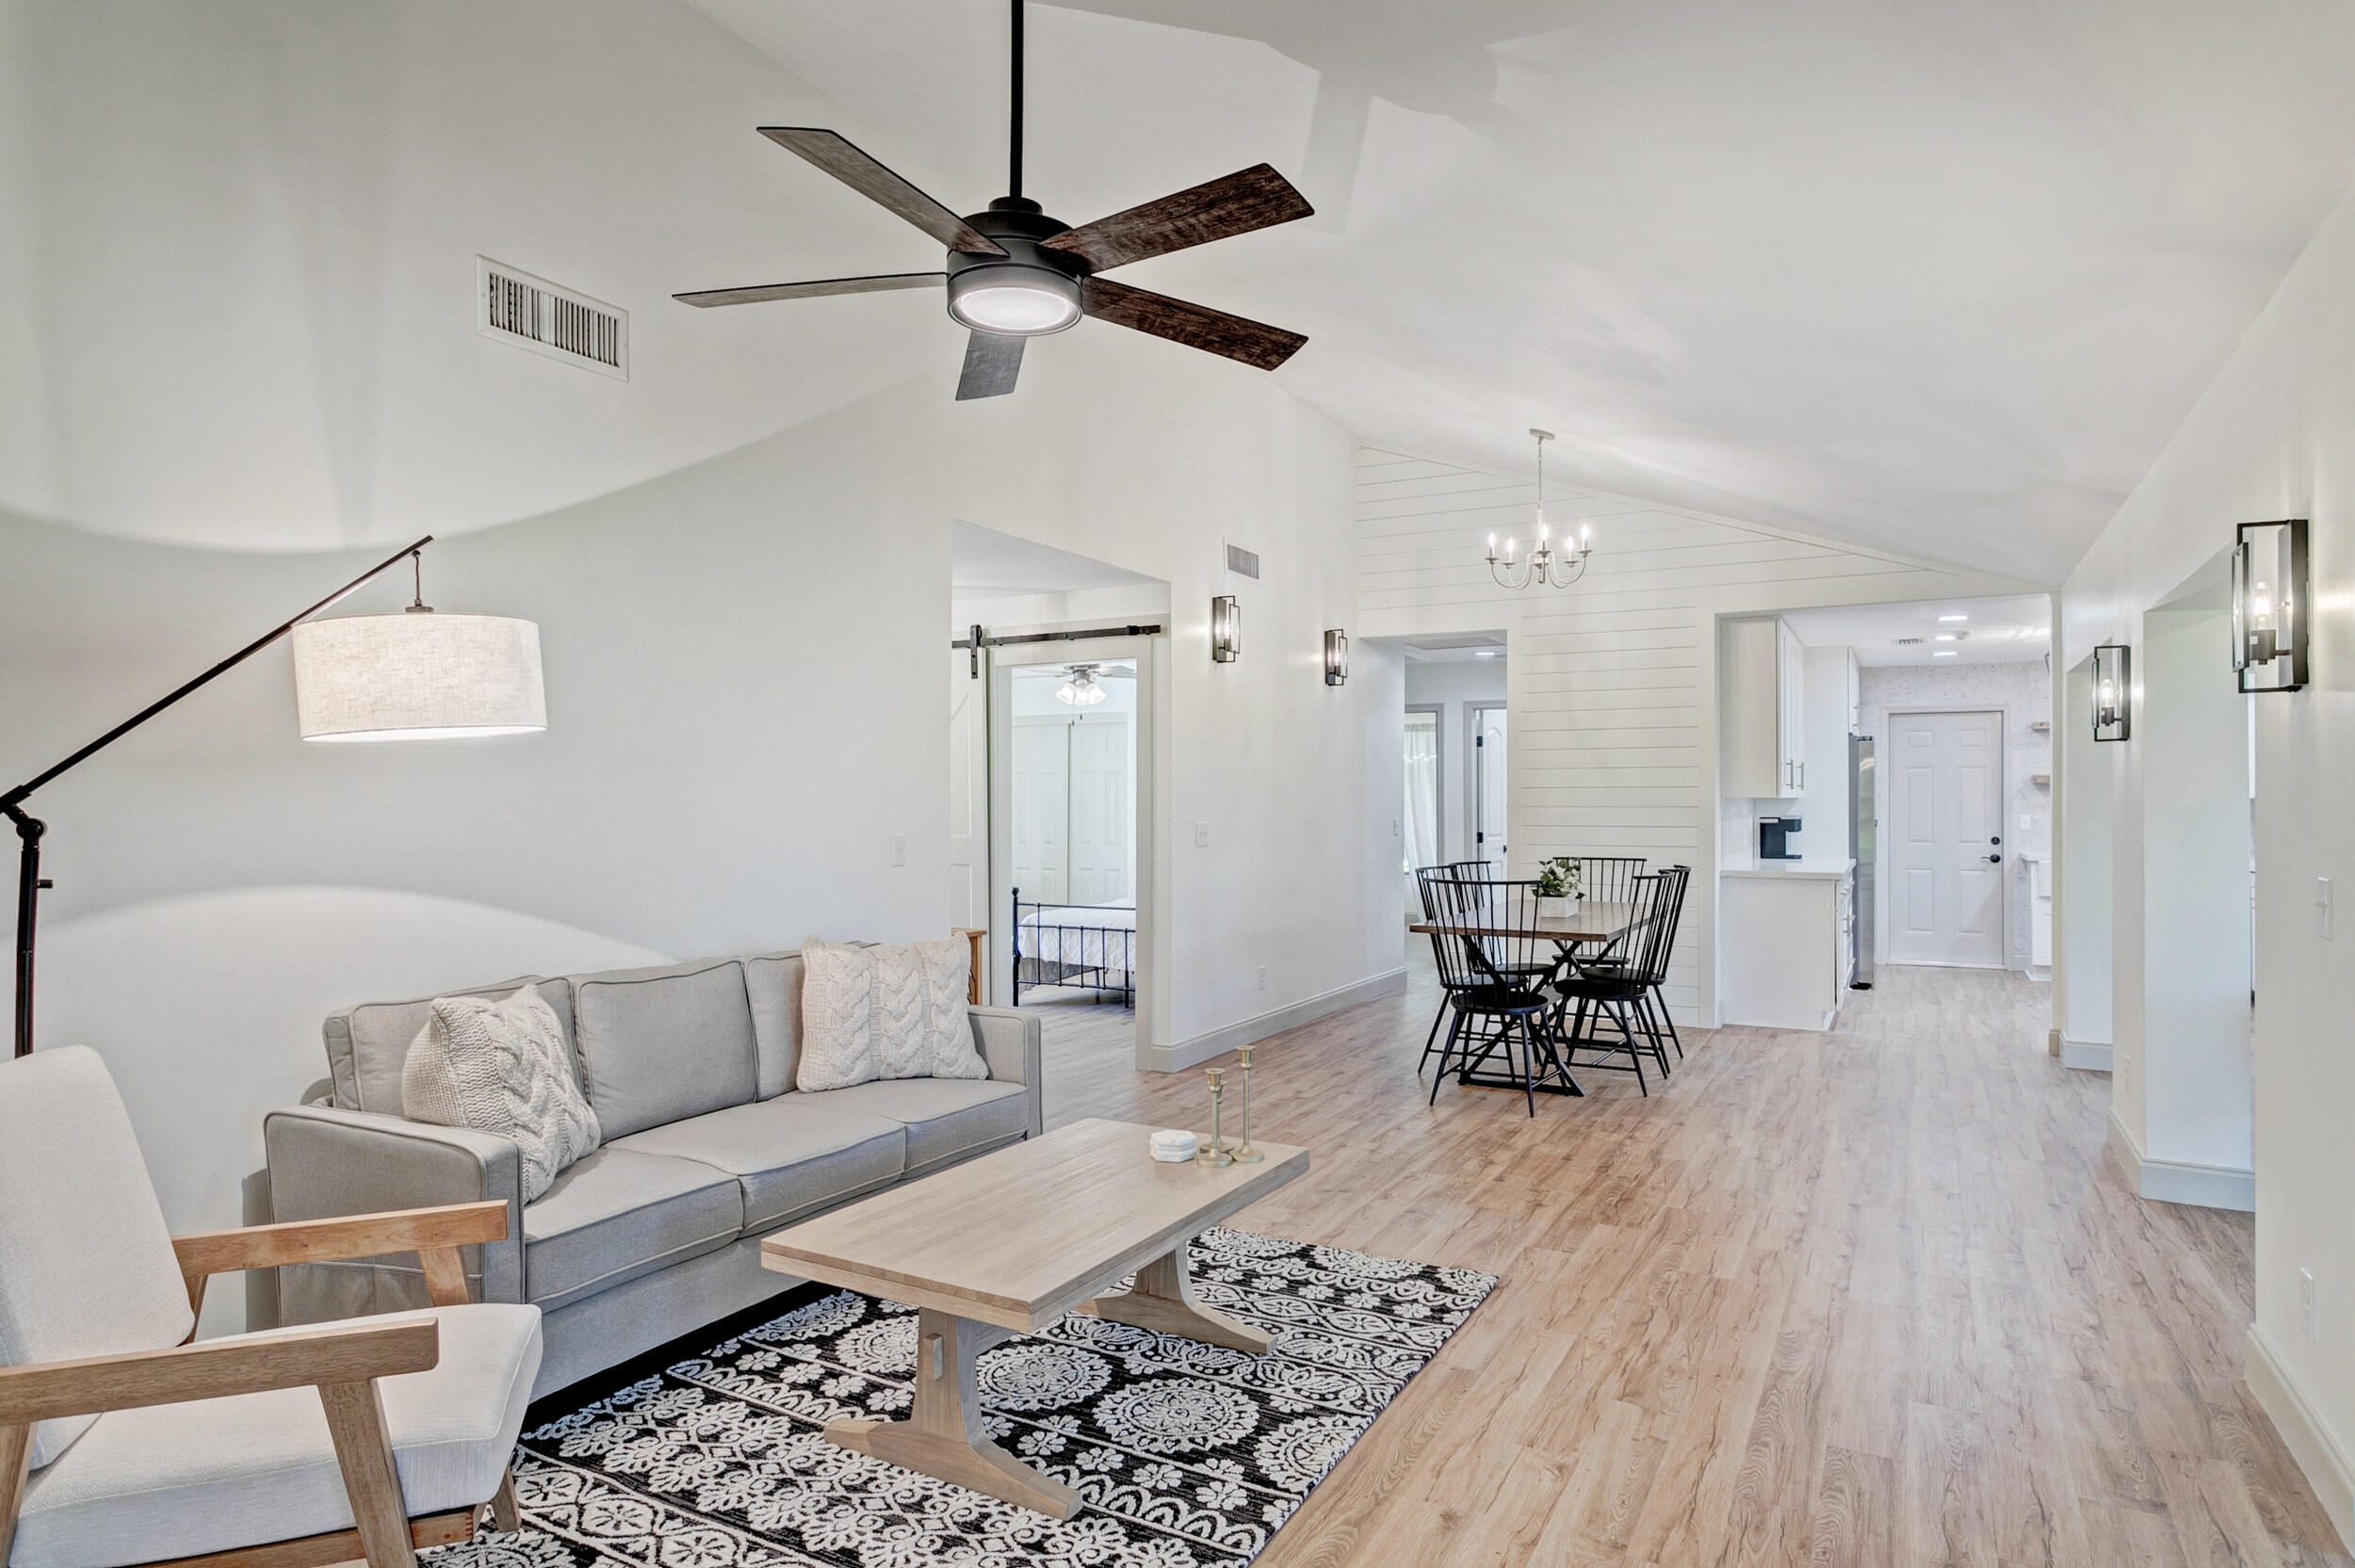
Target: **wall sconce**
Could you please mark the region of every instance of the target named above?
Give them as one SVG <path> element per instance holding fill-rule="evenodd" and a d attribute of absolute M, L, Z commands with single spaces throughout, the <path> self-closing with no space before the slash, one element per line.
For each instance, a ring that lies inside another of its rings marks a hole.
<path fill-rule="evenodd" d="M 1324 683 L 1335 687 L 1345 684 L 1348 673 L 1348 640 L 1344 629 L 1335 628 L 1324 632 Z"/>
<path fill-rule="evenodd" d="M 2131 649 L 2125 645 L 2106 643 L 2093 649 L 2092 676 L 2093 692 L 2092 714 L 2093 739 L 2098 742 L 2128 740 L 2131 728 Z"/>
<path fill-rule="evenodd" d="M 1234 595 L 1213 596 L 1210 616 L 1210 646 L 1213 661 L 1221 663 L 1236 662 L 1240 654 L 1240 603 Z"/>
<path fill-rule="evenodd" d="M 2233 662 L 2240 692 L 2296 691 L 2308 679 L 2307 520 L 2239 524 L 2232 558 L 2232 603 Z"/>

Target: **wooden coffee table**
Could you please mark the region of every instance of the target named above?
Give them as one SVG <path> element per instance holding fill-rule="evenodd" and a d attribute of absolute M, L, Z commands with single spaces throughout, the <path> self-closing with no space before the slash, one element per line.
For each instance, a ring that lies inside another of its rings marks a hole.
<path fill-rule="evenodd" d="M 865 1199 L 764 1238 L 763 1267 L 918 1306 L 918 1359 L 914 1413 L 907 1421 L 843 1420 L 827 1424 L 824 1436 L 839 1445 L 1063 1519 L 1082 1506 L 1079 1494 L 1023 1463 L 984 1435 L 973 1364 L 981 1353 L 1015 1333 L 1037 1331 L 1072 1310 L 1257 1354 L 1267 1350 L 1271 1336 L 1194 1300 L 1184 1266 L 1189 1240 L 1308 1170 L 1305 1148 L 1262 1142 L 1263 1162 L 1215 1168 L 1152 1161 L 1146 1125 L 1088 1119 Z M 1099 1295 L 1133 1270 L 1137 1278 L 1126 1293 Z"/>

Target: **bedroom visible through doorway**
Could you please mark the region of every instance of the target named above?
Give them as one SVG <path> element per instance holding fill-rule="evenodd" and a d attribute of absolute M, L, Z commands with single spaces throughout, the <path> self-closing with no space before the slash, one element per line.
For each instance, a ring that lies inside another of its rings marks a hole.
<path fill-rule="evenodd" d="M 1133 658 L 1015 666 L 1012 672 L 1011 910 L 1016 940 L 1010 999 L 1017 1006 L 1078 1000 L 1133 1008 L 1136 966 L 1136 667 Z"/>

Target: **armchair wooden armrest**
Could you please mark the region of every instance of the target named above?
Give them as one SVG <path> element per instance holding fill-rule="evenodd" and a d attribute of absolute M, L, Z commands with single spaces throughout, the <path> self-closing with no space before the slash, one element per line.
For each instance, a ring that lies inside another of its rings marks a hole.
<path fill-rule="evenodd" d="M 459 1247 L 502 1239 L 509 1232 L 508 1204 L 502 1201 L 490 1201 L 239 1228 L 174 1237 L 173 1243 L 193 1310 L 201 1311 L 206 1281 L 215 1273 L 370 1256 L 385 1253 L 414 1251 L 419 1258 L 430 1298 L 435 1305 L 462 1305 L 470 1299 Z"/>
<path fill-rule="evenodd" d="M 0 1428 L 48 1419 L 292 1387 L 347 1383 L 430 1369 L 439 1361 L 439 1324 L 428 1318 L 398 1321 L 360 1318 L 257 1339 L 238 1337 L 78 1360 L 0 1367 Z"/>

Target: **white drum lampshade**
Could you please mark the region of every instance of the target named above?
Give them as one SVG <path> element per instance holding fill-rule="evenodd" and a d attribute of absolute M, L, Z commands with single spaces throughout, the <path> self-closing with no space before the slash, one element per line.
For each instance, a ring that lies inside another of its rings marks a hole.
<path fill-rule="evenodd" d="M 308 741 L 350 741 L 459 738 L 531 733 L 547 727 L 538 626 L 526 619 L 423 611 L 314 620 L 294 625 L 292 634 L 300 733 Z"/>

